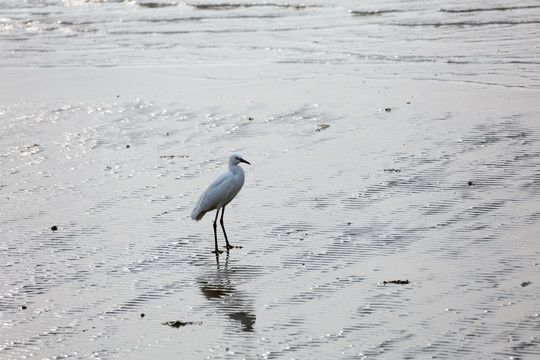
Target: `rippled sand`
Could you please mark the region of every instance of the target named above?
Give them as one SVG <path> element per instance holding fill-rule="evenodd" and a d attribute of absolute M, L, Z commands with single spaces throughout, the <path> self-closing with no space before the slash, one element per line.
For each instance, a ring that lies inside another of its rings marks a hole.
<path fill-rule="evenodd" d="M 154 101 L 113 96 L 107 101 L 55 107 L 25 104 L 3 107 L 2 253 L 6 263 L 2 274 L 2 345 L 5 358 L 26 356 L 143 357 L 182 355 L 188 357 L 322 357 L 341 356 L 466 357 L 486 353 L 486 357 L 531 356 L 538 354 L 538 166 L 539 124 L 531 107 L 535 95 L 523 90 L 454 83 L 411 81 L 368 81 L 358 88 L 351 78 L 249 82 L 211 80 L 208 93 L 194 83 L 192 94 L 170 103 L 171 94 L 158 93 Z M 216 258 L 213 253 L 212 215 L 196 223 L 188 217 L 201 189 L 219 172 L 232 150 L 239 152 L 254 165 L 246 167 L 246 185 L 228 211 L 226 221 L 232 243 L 242 247 Z M 173 320 L 188 324 L 175 328 L 163 324 Z M 408 284 L 384 284 L 392 280 L 409 280 Z"/>
<path fill-rule="evenodd" d="M 521 66 L 494 56 L 485 64 L 469 43 L 467 64 L 430 62 L 423 57 L 390 63 L 390 58 L 344 63 L 332 55 L 354 42 L 325 44 L 329 51 L 313 62 L 299 32 L 296 36 L 300 49 L 280 59 L 241 62 L 233 56 L 223 63 L 156 64 L 160 49 L 152 48 L 149 66 L 41 66 L 39 56 L 32 57 L 34 66 L 1 66 L 0 128 L 0 230 L 0 249 L 3 265 L 0 274 L 0 358 L 232 358 L 307 358 L 462 359 L 537 358 L 540 354 L 539 326 L 540 132 L 537 79 L 534 61 Z M 212 213 L 195 223 L 189 215 L 203 188 L 223 170 L 231 152 L 240 152 L 252 165 L 244 165 L 247 183 L 227 209 L 225 220 L 230 242 L 239 247 L 216 257 L 213 251 Z M 438 24 L 409 24 L 408 17 L 423 12 L 419 9 L 374 13 L 352 6 L 348 22 L 368 17 L 366 28 L 375 32 L 379 19 L 433 38 L 425 40 L 443 48 L 468 30 L 489 32 L 488 26 L 510 35 L 503 20 L 482 24 L 478 9 L 467 12 L 446 5 Z M 324 16 L 325 7 L 293 8 L 268 5 L 277 22 L 283 12 L 308 10 L 309 16 Z M 256 6 L 232 6 L 232 12 L 257 12 Z M 393 45 L 402 50 L 410 45 L 401 34 Z M 162 10 L 173 7 L 147 4 L 138 8 Z M 88 61 L 100 63 L 103 53 L 90 54 Z M 455 36 L 436 41 L 434 31 Z M 381 39 L 394 39 L 395 32 L 384 30 Z M 516 41 L 507 39 L 501 45 L 516 49 Z M 226 10 L 210 7 L 214 17 Z M 486 42 L 496 48 L 495 35 Z M 523 5 L 515 11 L 535 11 Z M 267 14 L 265 27 L 275 19 Z"/>

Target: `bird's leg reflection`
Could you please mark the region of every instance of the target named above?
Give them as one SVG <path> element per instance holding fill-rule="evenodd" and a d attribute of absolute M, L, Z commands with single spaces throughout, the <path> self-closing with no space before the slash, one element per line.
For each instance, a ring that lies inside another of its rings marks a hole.
<path fill-rule="evenodd" d="M 216 261 L 218 268 L 216 271 L 211 271 L 202 279 L 199 282 L 203 296 L 212 303 L 212 308 L 215 307 L 227 316 L 241 331 L 248 332 L 253 332 L 256 320 L 256 316 L 253 309 L 252 297 L 237 288 L 233 276 L 238 273 L 228 269 L 228 255 L 223 268 L 220 268 L 219 256 L 216 253 Z"/>
<path fill-rule="evenodd" d="M 226 270 L 228 269 L 229 255 L 229 250 L 227 249 L 225 262 L 224 269 Z M 220 264 L 219 255 L 220 254 L 216 253 L 216 262 L 217 270 L 220 270 Z"/>

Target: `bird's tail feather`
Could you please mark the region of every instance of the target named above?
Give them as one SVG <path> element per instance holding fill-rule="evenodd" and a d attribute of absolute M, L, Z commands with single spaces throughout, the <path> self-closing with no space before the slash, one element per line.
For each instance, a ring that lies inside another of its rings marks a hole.
<path fill-rule="evenodd" d="M 192 212 L 191 217 L 191 218 L 197 221 L 201 220 L 204 216 L 206 213 L 206 211 L 198 211 L 198 209 L 196 209 Z"/>

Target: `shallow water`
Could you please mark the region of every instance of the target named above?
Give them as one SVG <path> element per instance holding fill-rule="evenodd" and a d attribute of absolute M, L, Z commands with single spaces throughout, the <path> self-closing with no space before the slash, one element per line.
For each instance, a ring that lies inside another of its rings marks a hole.
<path fill-rule="evenodd" d="M 0 278 L 0 358 L 284 358 L 498 358 L 533 359 L 540 355 L 539 289 L 540 178 L 538 49 L 536 45 L 540 7 L 533 1 L 518 1 L 509 6 L 499 2 L 387 2 L 262 3 L 103 1 L 12 1 L 1 5 L 0 166 L 0 246 L 3 268 Z M 225 221 L 232 244 L 243 247 L 214 257 L 211 213 L 200 222 L 191 221 L 190 212 L 201 191 L 221 170 L 231 152 L 240 152 L 248 161 L 245 187 L 228 207 Z M 408 284 L 384 283 L 393 280 L 409 280 Z M 178 328 L 162 324 L 178 320 Z"/>

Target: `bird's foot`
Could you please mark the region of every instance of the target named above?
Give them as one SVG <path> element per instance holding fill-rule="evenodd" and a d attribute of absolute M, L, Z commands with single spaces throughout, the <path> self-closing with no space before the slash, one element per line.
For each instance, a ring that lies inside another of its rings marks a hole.
<path fill-rule="evenodd" d="M 234 249 L 234 248 L 239 249 L 243 248 L 241 247 L 243 246 L 238 246 L 226 245 L 227 250 Z"/>
<path fill-rule="evenodd" d="M 217 250 L 212 251 L 212 253 L 214 253 L 218 255 L 218 254 L 222 254 L 224 252 L 221 250 L 215 249 Z"/>

